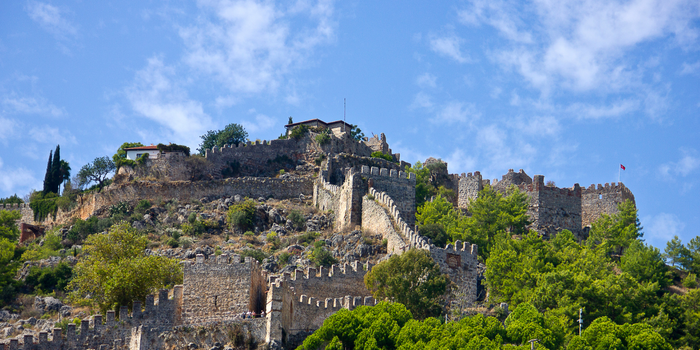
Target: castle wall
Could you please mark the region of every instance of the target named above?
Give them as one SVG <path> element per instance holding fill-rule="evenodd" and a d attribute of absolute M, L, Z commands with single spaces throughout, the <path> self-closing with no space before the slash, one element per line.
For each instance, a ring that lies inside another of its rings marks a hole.
<path fill-rule="evenodd" d="M 481 175 L 479 171 L 474 172 L 474 174 L 469 173 L 465 176 L 463 173 L 458 180 L 458 189 L 457 194 L 458 198 L 457 200 L 459 208 L 467 208 L 471 200 L 475 200 L 477 197 L 479 192 L 484 188 L 483 184 L 483 180 Z"/>
<path fill-rule="evenodd" d="M 361 169 L 364 165 L 370 168 L 375 167 L 379 169 L 384 169 L 400 171 L 403 170 L 402 165 L 394 162 L 379 158 L 371 158 L 369 154 L 365 156 L 353 154 L 341 153 L 329 158 L 327 162 L 327 171 L 323 173 L 326 178 L 326 180 L 332 184 L 338 185 L 344 183 L 346 170 L 347 168 Z"/>
<path fill-rule="evenodd" d="M 464 243 L 460 241 L 456 241 L 454 245 L 449 244 L 443 249 L 431 245 L 429 251 L 432 258 L 440 267 L 441 272 L 448 275 L 450 280 L 456 286 L 451 292 L 453 299 L 463 299 L 469 302 L 473 302 L 477 300 L 477 266 L 478 262 L 477 257 L 477 246 Z"/>
<path fill-rule="evenodd" d="M 134 302 L 132 314 L 128 315 L 128 310 L 125 305 L 120 309 L 118 321 L 114 311 L 108 311 L 105 320 L 101 314 L 81 321 L 80 325 L 69 324 L 64 335 L 61 328 L 55 328 L 51 334 L 47 332 L 40 332 L 37 340 L 31 335 L 25 335 L 6 340 L 0 344 L 0 349 L 47 350 L 63 350 L 110 349 L 153 349 L 160 348 L 156 335 L 164 331 L 171 330 L 179 319 L 177 315 L 182 304 L 182 286 L 176 286 L 173 290 L 173 299 L 168 299 L 169 290 L 160 290 L 156 299 L 154 295 L 147 296 L 143 310 L 140 302 Z"/>
<path fill-rule="evenodd" d="M 205 150 L 205 158 L 217 168 L 222 169 L 228 167 L 236 161 L 239 165 L 239 175 L 244 176 L 259 176 L 265 174 L 271 170 L 274 171 L 275 164 L 269 164 L 278 157 L 286 156 L 293 160 L 299 160 L 305 149 L 305 144 L 293 139 L 248 142 L 237 145 L 228 145 L 221 148 L 213 147 L 215 148 Z M 282 168 L 278 164 L 276 168 Z"/>
<path fill-rule="evenodd" d="M 502 176 L 501 181 L 494 180 L 491 185 L 495 191 L 496 190 L 502 193 L 506 193 L 507 189 L 512 185 L 518 186 L 532 184 L 533 180 L 521 169 L 517 173 L 512 170 L 514 169 L 509 169 L 508 173 Z"/>
<path fill-rule="evenodd" d="M 605 185 L 598 184 L 597 186 L 591 185 L 587 188 L 582 190 L 582 227 L 589 226 L 603 214 L 613 214 L 618 213 L 618 205 L 626 200 L 630 200 L 635 204 L 635 198 L 631 191 L 622 183 L 614 183 L 610 184 L 606 183 Z"/>
<path fill-rule="evenodd" d="M 374 188 L 378 191 L 388 194 L 397 207 L 401 216 L 407 223 L 412 224 L 415 220 L 415 189 L 416 179 L 414 173 L 407 173 L 393 169 L 361 166 L 361 176 L 367 179 L 370 188 Z"/>
<path fill-rule="evenodd" d="M 262 309 L 264 301 L 264 283 L 257 260 L 247 257 L 240 263 L 240 256 L 235 254 L 230 257 L 225 254 L 205 260 L 203 255 L 198 255 L 194 263 L 187 261 L 182 263 L 184 277 L 183 322 L 187 324 L 198 324 L 210 322 L 230 321 L 239 317 L 241 313 L 252 311 L 259 313 Z"/>
<path fill-rule="evenodd" d="M 13 211 L 17 210 L 20 211 L 21 217 L 17 222 L 18 226 L 20 222 L 34 224 L 34 212 L 30 207 L 28 203 L 22 203 L 18 204 L 14 203 L 12 204 L 0 204 L 0 210 Z"/>
<path fill-rule="evenodd" d="M 362 231 L 380 235 L 387 240 L 387 253 L 392 254 L 397 254 L 405 250 L 406 244 L 401 236 L 395 230 L 391 219 L 386 213 L 385 209 L 380 203 L 388 208 L 392 208 L 391 203 L 383 200 L 376 190 L 370 189 L 370 195 L 374 196 L 373 200 L 363 196 L 362 213 Z"/>

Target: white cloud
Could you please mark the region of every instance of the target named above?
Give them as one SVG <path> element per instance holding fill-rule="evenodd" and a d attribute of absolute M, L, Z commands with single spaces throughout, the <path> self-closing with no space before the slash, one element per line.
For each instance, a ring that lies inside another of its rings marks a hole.
<path fill-rule="evenodd" d="M 31 189 L 38 185 L 38 180 L 35 178 L 33 173 L 24 167 L 14 167 L 10 169 L 5 168 L 3 162 L 2 158 L 0 158 L 0 190 L 7 195 L 0 195 L 0 197 L 6 197 L 16 193 L 21 197 Z"/>
<path fill-rule="evenodd" d="M 470 61 L 470 59 L 466 54 L 462 53 L 460 47 L 463 41 L 462 39 L 454 35 L 442 37 L 432 37 L 430 40 L 430 48 L 435 52 L 441 55 L 446 57 L 451 58 L 460 63 L 465 63 Z"/>
<path fill-rule="evenodd" d="M 333 7 L 331 0 L 307 1 L 297 1 L 287 7 L 266 1 L 245 0 L 237 1 L 215 0 L 199 0 L 198 5 L 203 10 L 197 25 L 180 29 L 180 35 L 185 42 L 186 50 L 184 61 L 196 70 L 215 77 L 231 91 L 241 93 L 275 92 L 283 83 L 286 76 L 294 70 L 307 64 L 315 48 L 325 43 L 331 42 L 334 38 Z M 292 26 L 297 16 L 304 16 L 311 19 L 313 26 L 298 28 Z"/>
<path fill-rule="evenodd" d="M 58 39 L 63 39 L 77 34 L 77 27 L 70 23 L 67 19 L 63 17 L 62 12 L 59 8 L 49 4 L 33 1 L 27 3 L 26 10 L 32 20 L 36 21 L 39 25 L 53 35 Z"/>
<path fill-rule="evenodd" d="M 455 149 L 446 160 L 448 164 L 449 172 L 457 174 L 469 172 L 473 172 L 477 164 L 477 159 L 474 155 L 465 153 L 465 149 L 460 147 Z"/>
<path fill-rule="evenodd" d="M 190 145 L 196 145 L 199 141 L 199 136 L 212 126 L 211 118 L 204 111 L 201 103 L 191 99 L 175 79 L 175 70 L 164 65 L 160 58 L 149 58 L 147 67 L 137 72 L 134 83 L 123 91 L 133 110 L 139 115 L 150 119 L 171 130 L 178 141 Z"/>
<path fill-rule="evenodd" d="M 638 69 L 627 65 L 622 59 L 633 49 L 643 43 L 665 37 L 671 37 L 682 47 L 693 48 L 698 38 L 697 28 L 691 24 L 700 14 L 700 4 L 693 0 L 641 0 L 619 1 L 596 0 L 582 1 L 541 1 L 523 2 L 516 0 L 495 1 L 475 0 L 460 15 L 461 21 L 467 25 L 485 24 L 493 27 L 509 40 L 508 44 L 493 51 L 500 62 L 515 69 L 532 85 L 547 94 L 557 87 L 563 87 L 577 91 L 605 90 L 624 91 L 638 83 Z M 523 30 L 525 23 L 538 23 L 530 28 L 531 33 Z"/>
<path fill-rule="evenodd" d="M 555 117 L 535 115 L 528 118 L 517 118 L 511 122 L 517 132 L 532 136 L 540 137 L 547 136 L 555 136 L 561 132 L 561 126 L 559 122 Z"/>
<path fill-rule="evenodd" d="M 631 99 L 627 99 L 618 101 L 608 106 L 601 106 L 579 103 L 575 103 L 568 107 L 566 111 L 571 114 L 580 119 L 596 119 L 616 117 L 631 113 L 639 109 L 639 101 Z"/>
<path fill-rule="evenodd" d="M 409 107 L 410 109 L 414 109 L 421 108 L 430 110 L 433 106 L 433 104 L 431 96 L 423 92 L 418 92 L 415 96 L 410 106 Z"/>
<path fill-rule="evenodd" d="M 53 127 L 46 125 L 41 126 L 36 126 L 31 128 L 28 132 L 32 139 L 42 143 L 55 144 L 64 144 L 69 143 L 76 144 L 77 142 L 76 138 L 68 131 L 62 131 L 55 127 Z"/>
<path fill-rule="evenodd" d="M 445 123 L 450 124 L 458 122 L 463 123 L 467 122 L 471 125 L 476 120 L 480 119 L 480 114 L 476 109 L 475 104 L 456 101 L 451 101 L 444 105 L 431 121 L 437 123 Z"/>
<path fill-rule="evenodd" d="M 33 97 L 19 96 L 14 93 L 3 96 L 1 103 L 4 108 L 6 108 L 8 113 L 34 114 L 51 116 L 56 117 L 64 116 L 66 114 L 64 110 L 50 103 L 46 99 L 39 97 Z"/>
<path fill-rule="evenodd" d="M 0 133 L 0 139 L 5 145 L 7 142 L 7 140 L 14 136 L 17 131 L 17 127 L 20 126 L 18 122 L 12 119 L 0 117 L 0 130 L 3 130 Z"/>
<path fill-rule="evenodd" d="M 416 82 L 417 85 L 421 87 L 426 87 L 435 88 L 436 86 L 436 81 L 437 77 L 427 72 L 417 77 Z"/>
<path fill-rule="evenodd" d="M 671 240 L 674 236 L 678 235 L 680 236 L 686 225 L 674 214 L 660 213 L 654 216 L 642 218 L 641 223 L 642 222 L 648 237 L 658 242 L 663 242 Z"/>
<path fill-rule="evenodd" d="M 262 114 L 256 114 L 252 121 L 246 120 L 241 122 L 245 129 L 251 133 L 259 132 L 267 130 L 275 126 L 277 121 L 273 118 Z"/>
<path fill-rule="evenodd" d="M 500 87 L 497 87 L 493 88 L 490 94 L 490 97 L 494 99 L 498 99 L 498 98 L 502 92 L 502 90 Z"/>
<path fill-rule="evenodd" d="M 696 170 L 700 168 L 700 157 L 694 149 L 681 149 L 681 158 L 676 162 L 671 162 L 663 164 L 659 167 L 659 173 L 666 178 L 672 178 L 677 176 L 686 177 Z"/>
<path fill-rule="evenodd" d="M 695 74 L 700 73 L 700 61 L 690 64 L 684 62 L 682 66 L 682 70 L 681 70 L 680 74 L 683 75 Z"/>

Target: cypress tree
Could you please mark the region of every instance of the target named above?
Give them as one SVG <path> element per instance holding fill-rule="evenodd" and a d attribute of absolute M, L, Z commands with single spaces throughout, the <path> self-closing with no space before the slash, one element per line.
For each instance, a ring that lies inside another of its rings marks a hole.
<path fill-rule="evenodd" d="M 50 192 L 51 182 L 52 179 L 51 176 L 52 165 L 53 151 L 50 151 L 45 177 L 43 184 L 43 188 L 42 193 L 45 195 Z"/>
<path fill-rule="evenodd" d="M 61 171 L 60 152 L 60 145 L 57 145 L 55 152 L 53 154 L 53 161 L 51 167 L 51 186 L 50 191 L 58 194 L 60 184 L 62 181 Z"/>

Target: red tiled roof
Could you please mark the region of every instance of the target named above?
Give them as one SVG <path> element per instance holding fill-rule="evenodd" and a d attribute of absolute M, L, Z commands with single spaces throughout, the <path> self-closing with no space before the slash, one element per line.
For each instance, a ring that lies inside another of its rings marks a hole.
<path fill-rule="evenodd" d="M 158 147 L 156 146 L 150 145 L 152 146 L 144 146 L 127 148 L 123 149 L 126 151 L 132 150 L 158 150 Z"/>

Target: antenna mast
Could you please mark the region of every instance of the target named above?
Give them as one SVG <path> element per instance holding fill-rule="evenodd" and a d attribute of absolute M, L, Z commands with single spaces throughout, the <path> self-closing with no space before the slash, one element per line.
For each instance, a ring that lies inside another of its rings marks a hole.
<path fill-rule="evenodd" d="M 344 124 L 343 125 L 343 132 L 345 132 L 346 126 L 345 127 L 346 123 L 346 100 L 344 97 L 344 115 L 343 120 Z"/>

